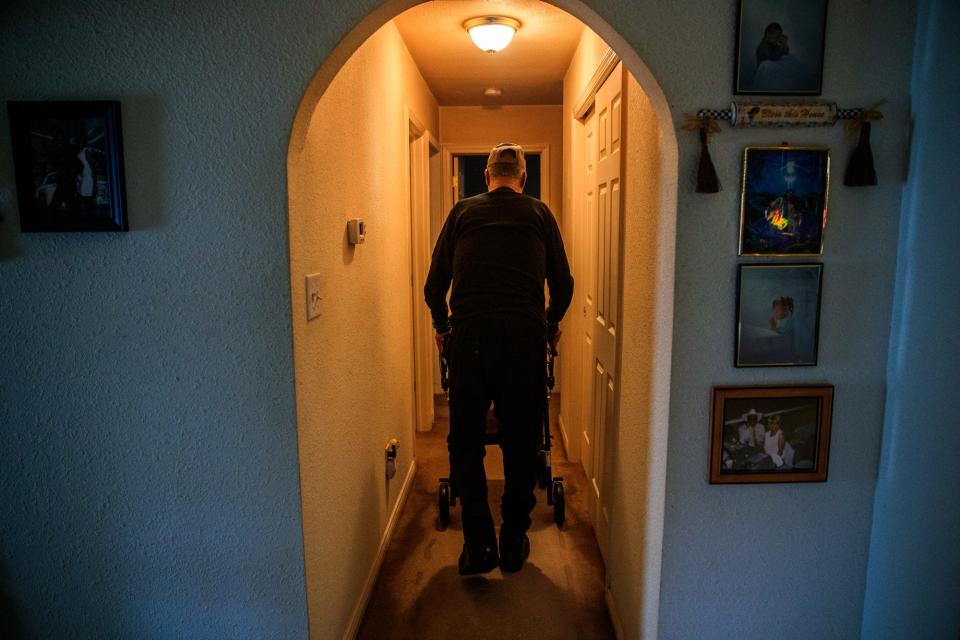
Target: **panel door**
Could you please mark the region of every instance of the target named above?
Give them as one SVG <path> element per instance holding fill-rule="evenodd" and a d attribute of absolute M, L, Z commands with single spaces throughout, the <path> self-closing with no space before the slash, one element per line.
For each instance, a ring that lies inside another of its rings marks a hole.
<path fill-rule="evenodd" d="M 594 242 L 594 267 L 590 286 L 592 290 L 592 305 L 589 329 L 593 348 L 591 365 L 592 449 L 592 464 L 588 475 L 590 511 L 601 552 L 606 559 L 609 524 L 609 488 L 607 484 L 607 435 L 616 432 L 616 400 L 618 379 L 616 356 L 619 331 L 620 221 L 622 195 L 621 182 L 623 92 L 622 87 L 622 65 L 618 66 L 598 91 L 595 104 L 596 138 L 595 191 L 593 195 L 592 235 Z"/>
<path fill-rule="evenodd" d="M 595 368 L 592 327 L 595 315 L 596 285 L 595 277 L 597 254 L 596 226 L 596 198 L 597 120 L 595 111 L 588 116 L 579 130 L 582 155 L 579 159 L 582 163 L 577 169 L 580 174 L 577 184 L 580 189 L 575 254 L 577 262 L 577 285 L 575 289 L 580 309 L 574 308 L 583 314 L 577 323 L 579 346 L 579 366 L 578 403 L 580 410 L 578 424 L 580 431 L 581 460 L 587 478 L 592 478 L 594 465 L 593 382 L 593 372 Z"/>

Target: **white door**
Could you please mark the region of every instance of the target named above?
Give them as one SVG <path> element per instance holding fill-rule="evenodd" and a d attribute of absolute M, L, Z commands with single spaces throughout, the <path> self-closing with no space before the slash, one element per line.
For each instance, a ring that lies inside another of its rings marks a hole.
<path fill-rule="evenodd" d="M 434 342 L 432 338 L 432 326 L 429 311 L 423 301 L 422 287 L 429 267 L 430 249 L 430 222 L 428 160 L 429 156 L 429 134 L 411 120 L 409 140 L 409 206 L 411 225 L 411 290 L 413 314 L 413 366 L 415 423 L 419 431 L 431 430 L 434 418 L 433 383 Z"/>
<path fill-rule="evenodd" d="M 579 129 L 582 166 L 576 168 L 579 173 L 577 184 L 581 191 L 576 224 L 575 261 L 577 276 L 575 291 L 578 298 L 573 309 L 582 314 L 577 324 L 579 341 L 578 394 L 577 400 L 580 410 L 580 416 L 577 422 L 581 430 L 580 456 L 587 478 L 592 478 L 594 466 L 593 383 L 595 364 L 593 345 L 593 322 L 595 315 L 595 281 L 597 244 L 596 235 L 596 204 L 597 118 L 594 110 Z"/>
<path fill-rule="evenodd" d="M 620 248 L 621 244 L 620 225 L 622 193 L 621 184 L 621 131 L 623 104 L 622 99 L 622 64 L 618 65 L 597 92 L 594 111 L 596 152 L 593 173 L 590 215 L 593 271 L 589 286 L 587 313 L 590 340 L 592 345 L 592 361 L 588 370 L 592 379 L 589 386 L 591 413 L 591 463 L 588 475 L 590 512 L 601 552 L 606 559 L 610 515 L 608 507 L 609 489 L 606 482 L 608 435 L 616 433 L 617 355 L 619 301 Z"/>

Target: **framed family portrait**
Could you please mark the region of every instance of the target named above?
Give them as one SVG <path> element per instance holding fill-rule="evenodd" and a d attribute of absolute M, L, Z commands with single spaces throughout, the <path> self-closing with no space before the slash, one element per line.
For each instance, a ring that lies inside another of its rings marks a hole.
<path fill-rule="evenodd" d="M 822 94 L 822 80 L 827 2 L 823 0 L 740 0 L 737 28 L 734 93 L 760 95 L 801 95 L 816 96 Z"/>
<path fill-rule="evenodd" d="M 801 386 L 713 387 L 710 468 L 710 484 L 789 482 L 824 482 L 827 475 L 833 396 L 833 385 Z"/>
<path fill-rule="evenodd" d="M 744 149 L 741 203 L 739 256 L 809 256 L 822 254 L 824 233 L 827 217 L 830 165 L 829 149 L 825 147 L 751 146 Z"/>
<path fill-rule="evenodd" d="M 126 231 L 128 227 L 126 211 L 119 101 L 62 102 L 58 101 L 38 102 L 10 101 L 8 106 L 21 228 L 23 232 L 44 231 Z"/>
<path fill-rule="evenodd" d="M 735 367 L 812 366 L 817 365 L 821 289 L 823 266 L 819 264 L 740 264 L 738 268 L 738 292 L 735 349 Z"/>

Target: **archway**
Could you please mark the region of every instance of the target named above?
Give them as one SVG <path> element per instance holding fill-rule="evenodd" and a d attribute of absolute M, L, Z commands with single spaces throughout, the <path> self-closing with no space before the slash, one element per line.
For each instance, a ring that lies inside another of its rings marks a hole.
<path fill-rule="evenodd" d="M 658 83 L 632 47 L 606 22 L 581 0 L 557 0 L 548 2 L 578 18 L 611 46 L 644 91 L 657 123 L 656 182 L 651 199 L 653 214 L 642 218 L 640 212 L 627 210 L 624 215 L 623 296 L 625 324 L 621 342 L 620 429 L 617 435 L 617 456 L 611 462 L 617 523 L 611 525 L 607 599 L 615 615 L 630 631 L 627 636 L 656 637 L 664 508 L 672 336 L 678 164 L 676 137 L 667 101 Z M 353 495 L 390 502 L 402 488 L 377 486 L 373 479 L 358 486 L 337 486 L 335 473 L 315 474 L 307 471 L 322 464 L 316 453 L 335 446 L 338 434 L 312 418 L 300 400 L 306 392 L 323 396 L 311 409 L 341 406 L 345 401 L 341 389 L 372 383 L 368 375 L 357 373 L 346 353 L 330 354 L 320 346 L 295 347 L 305 337 L 323 332 L 325 341 L 343 340 L 343 327 L 308 325 L 303 319 L 304 275 L 311 273 L 311 265 L 292 262 L 297 404 L 309 611 L 312 630 L 337 630 L 337 619 L 329 626 L 318 626 L 317 618 L 330 612 L 330 583 L 349 576 L 349 564 L 327 574 L 312 573 L 311 565 L 321 562 L 327 549 L 336 547 L 356 558 L 356 566 L 378 551 L 354 523 L 315 526 L 323 518 L 308 512 L 319 500 L 333 501 L 334 506 L 351 502 Z M 388 0 L 369 13 L 331 53 L 309 84 L 294 121 L 288 153 L 288 182 L 292 257 L 295 243 L 321 241 L 320 236 L 294 234 L 293 221 L 310 209 L 322 208 L 325 203 L 299 197 L 303 176 L 300 158 L 319 102 L 339 72 L 358 49 L 388 21 L 420 2 Z M 350 287 L 376 287 L 375 280 L 346 284 L 332 282 L 327 304 L 346 305 L 357 315 L 367 311 L 350 296 Z M 314 379 L 329 381 L 323 388 L 310 388 L 300 373 L 308 359 L 313 363 L 324 361 L 325 368 L 337 374 Z M 388 349 L 389 316 L 377 318 L 382 331 L 367 336 L 378 348 Z M 344 264 L 365 259 L 361 251 L 344 246 L 342 252 Z M 338 217 L 323 232 L 332 234 L 343 223 Z M 378 442 L 353 443 L 364 450 L 376 450 Z M 382 517 L 379 530 L 389 530 L 391 523 Z M 351 547 L 342 550 L 343 540 L 355 541 Z M 401 415 L 409 408 L 397 405 L 396 411 Z M 363 176 L 363 181 L 376 181 L 376 176 Z"/>

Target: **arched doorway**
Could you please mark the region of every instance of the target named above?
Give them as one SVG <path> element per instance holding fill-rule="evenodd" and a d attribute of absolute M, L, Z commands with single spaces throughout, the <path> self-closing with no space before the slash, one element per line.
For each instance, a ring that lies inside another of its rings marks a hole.
<path fill-rule="evenodd" d="M 318 623 L 318 618 L 349 607 L 357 594 L 333 592 L 332 585 L 342 584 L 371 557 L 377 555 L 377 541 L 358 519 L 330 523 L 329 514 L 357 499 L 394 504 L 405 488 L 368 478 L 350 485 L 332 464 L 337 460 L 360 458 L 382 446 L 379 441 L 345 443 L 333 423 L 316 418 L 321 412 L 366 419 L 363 406 L 351 407 L 347 389 L 376 402 L 378 385 L 387 384 L 377 361 L 358 366 L 353 358 L 389 351 L 393 323 L 389 312 L 365 306 L 357 294 L 362 291 L 388 296 L 373 272 L 363 278 L 320 283 L 322 305 L 336 305 L 337 313 L 371 322 L 363 341 L 342 350 L 324 346 L 354 339 L 346 326 L 303 321 L 304 277 L 316 268 L 296 256 L 304 245 L 343 235 L 341 214 L 320 219 L 316 228 L 294 230 L 293 221 L 330 204 L 310 198 L 302 153 L 315 119 L 317 106 L 336 76 L 359 48 L 387 22 L 418 2 L 387 1 L 370 14 L 337 46 L 311 81 L 295 117 L 288 154 L 288 189 L 291 224 L 291 269 L 293 286 L 297 405 L 309 611 L 313 633 L 328 633 L 341 628 L 340 620 Z M 620 343 L 621 382 L 617 399 L 620 425 L 610 469 L 616 518 L 609 531 L 608 603 L 632 635 L 656 636 L 663 521 L 672 334 L 674 258 L 676 231 L 677 149 L 675 133 L 665 95 L 647 68 L 625 40 L 583 2 L 560 0 L 551 3 L 581 20 L 611 46 L 645 93 L 658 134 L 655 153 L 647 160 L 656 165 L 655 186 L 624 212 L 622 275 L 624 325 Z M 335 121 L 324 123 L 331 153 L 348 153 L 352 145 L 376 145 L 360 131 L 338 131 Z M 343 243 L 332 249 L 344 265 L 361 263 L 375 251 L 388 251 L 375 245 L 352 247 Z M 343 194 L 359 187 L 381 190 L 377 165 L 368 175 L 343 176 Z M 338 547 L 351 561 L 320 569 L 330 549 Z M 358 86 L 357 102 L 375 103 L 377 98 Z M 383 510 L 377 532 L 391 529 L 390 515 Z M 392 409 L 398 415 L 410 415 L 411 407 L 399 402 Z M 392 227 L 371 228 L 369 234 L 390 234 Z M 400 465 L 409 464 L 411 477 L 414 463 L 402 456 Z M 313 398 L 308 407 L 302 404 L 307 393 Z"/>

